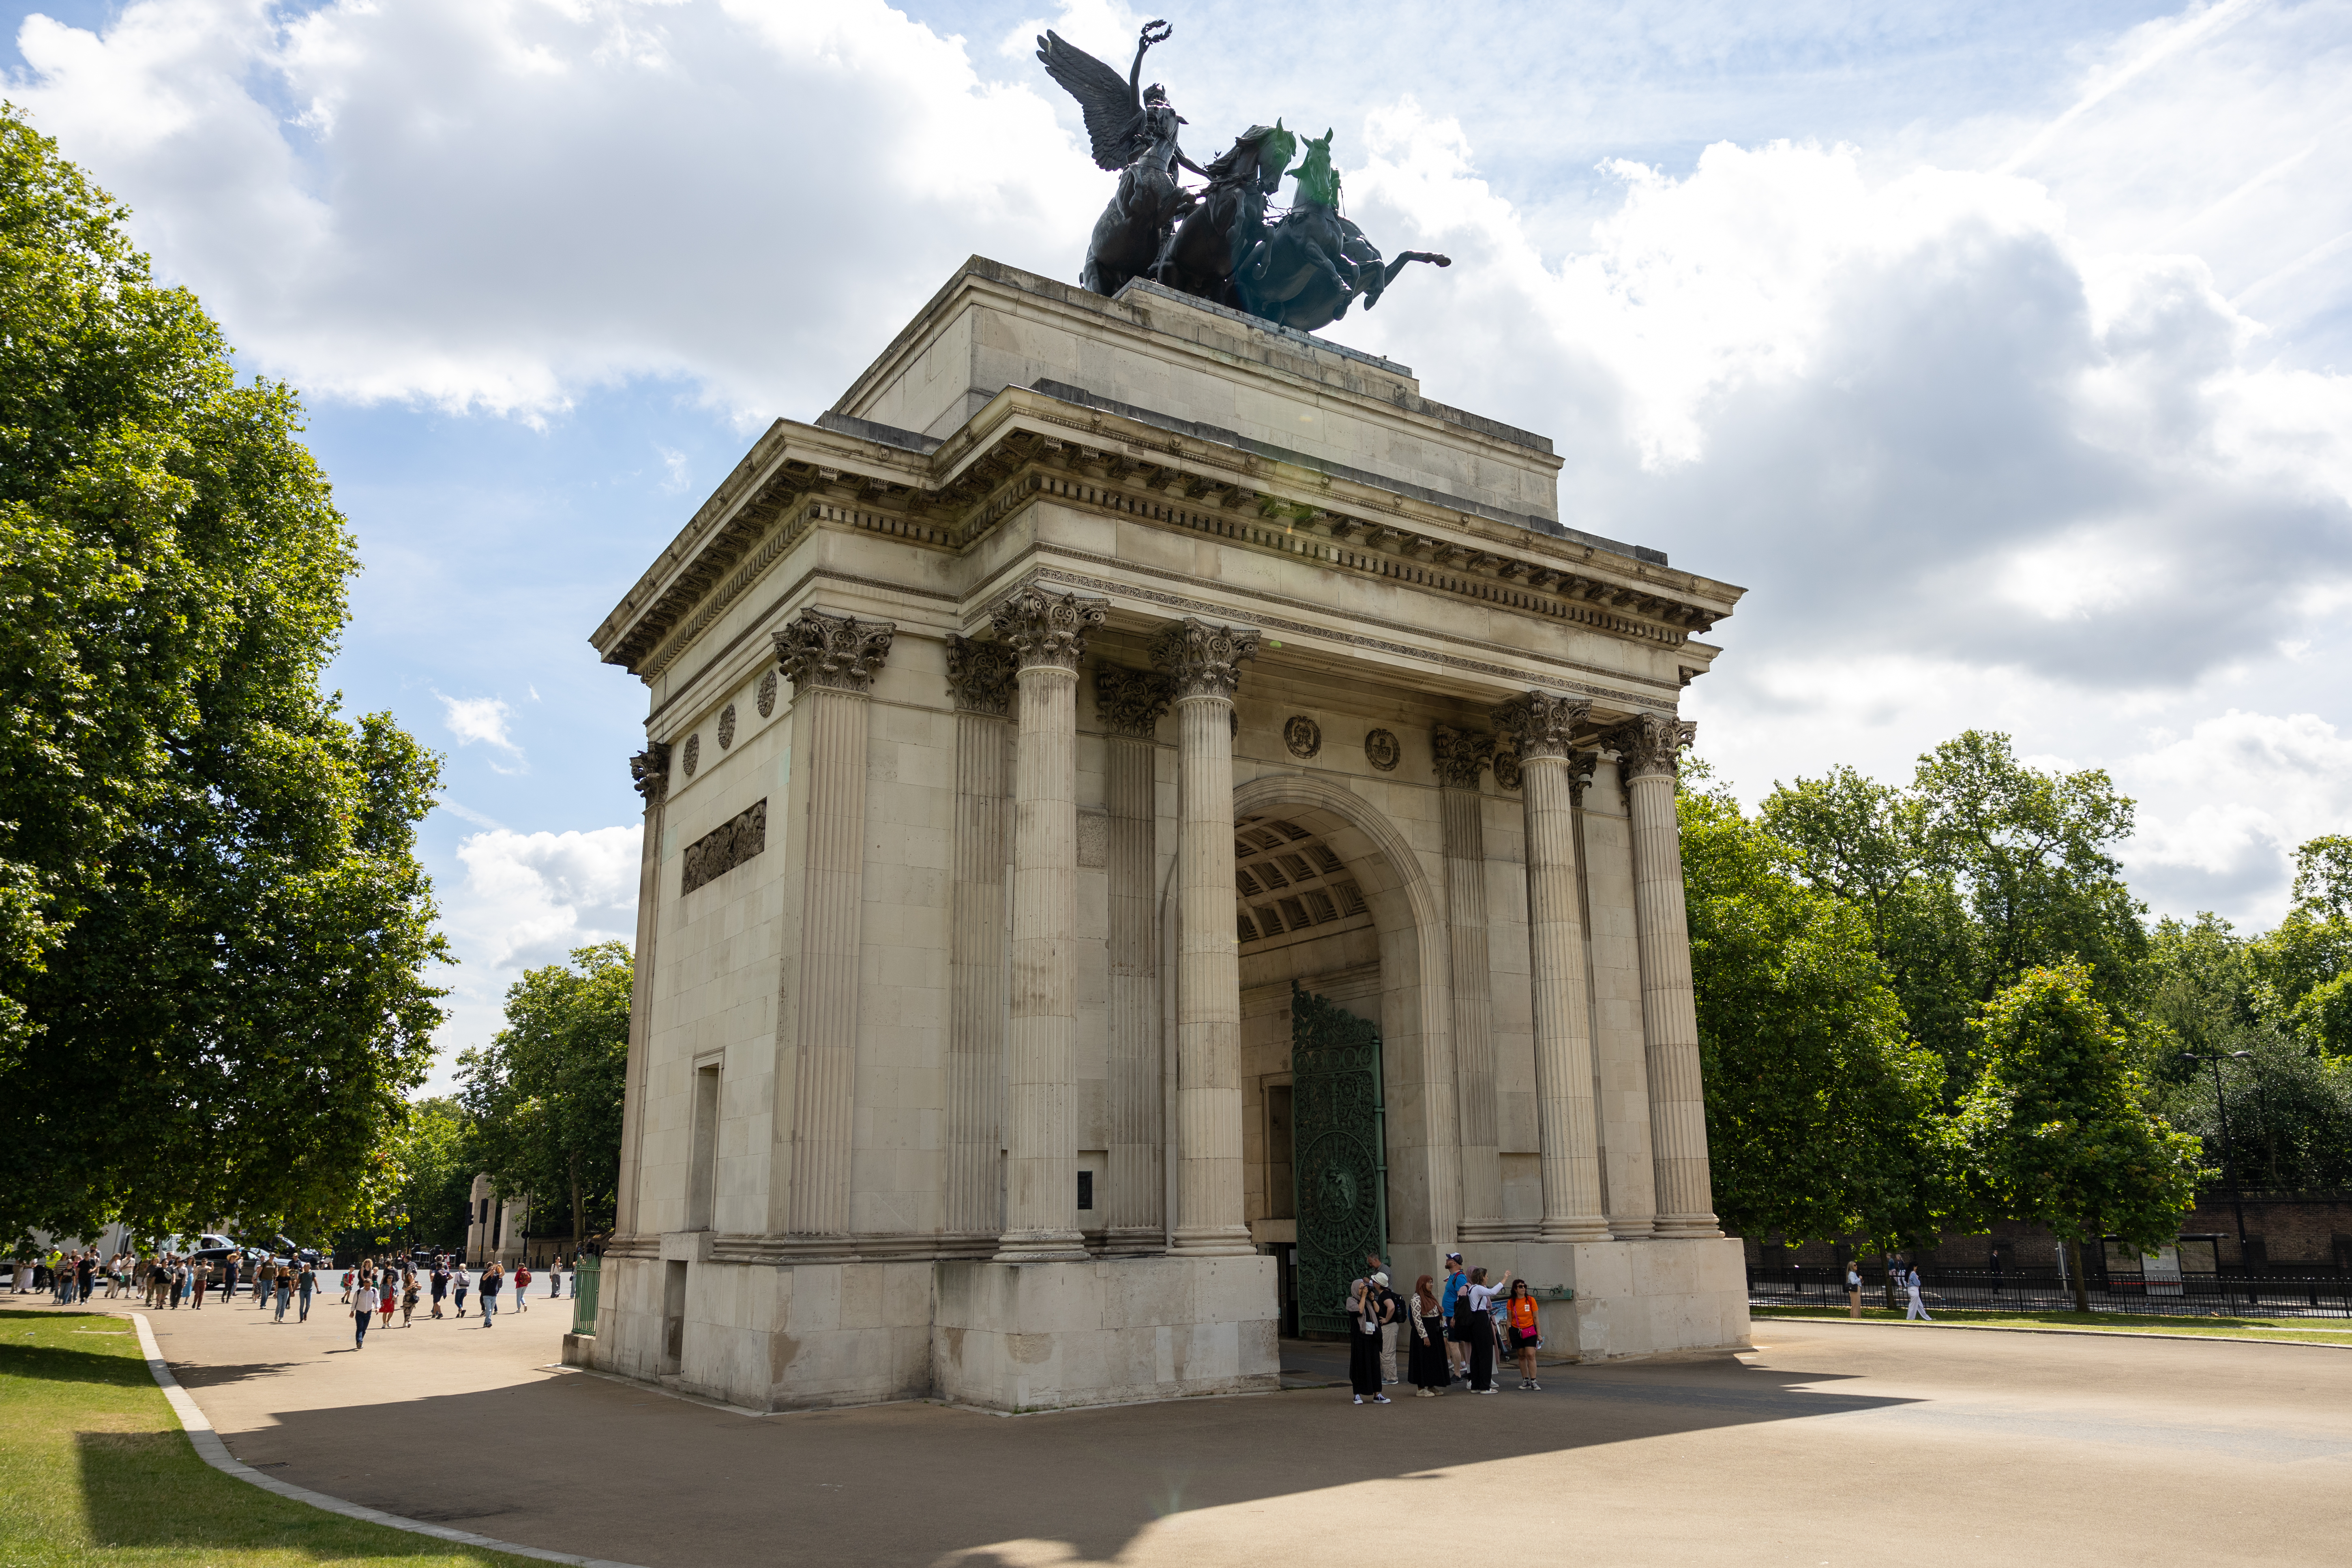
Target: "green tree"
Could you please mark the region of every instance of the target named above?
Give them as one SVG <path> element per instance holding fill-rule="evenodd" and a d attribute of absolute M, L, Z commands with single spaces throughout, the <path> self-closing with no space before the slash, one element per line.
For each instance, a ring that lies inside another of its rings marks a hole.
<path fill-rule="evenodd" d="M 186 289 L 160 288 L 123 234 L 121 210 L 8 107 L 0 110 L 0 1101 L 15 1111 L 0 1148 L 0 1233 L 89 1233 L 117 1215 L 147 1231 L 186 1230 L 232 1215 L 252 1229 L 320 1234 L 362 1200 L 374 1160 L 427 1061 L 440 1014 L 422 971 L 442 954 L 413 831 L 430 805 L 437 763 L 384 715 L 345 721 L 317 684 L 344 624 L 353 546 L 323 476 L 301 443 L 299 402 L 283 384 L 238 382 L 217 329 Z"/>
<path fill-rule="evenodd" d="M 552 1213 L 568 1214 L 575 1249 L 589 1231 L 607 1227 L 613 1222 L 625 1079 L 633 967 L 629 946 L 616 942 L 576 949 L 569 963 L 529 970 L 507 993 L 506 1025 L 488 1047 L 460 1055 L 461 1101 L 476 1121 L 483 1163 L 501 1197 L 530 1195 L 541 1207 L 533 1222 L 543 1229 Z"/>
<path fill-rule="evenodd" d="M 2093 994 L 2090 965 L 2071 962 L 2032 970 L 1989 1002 L 1976 1024 L 1981 1069 L 1959 1109 L 1956 1123 L 1979 1213 L 2045 1225 L 2068 1247 L 2078 1311 L 2089 1310 L 2079 1248 L 2112 1234 L 2143 1253 L 2174 1241 L 2180 1217 L 2193 1206 L 2200 1170 L 2199 1142 L 2150 1112 L 2150 1089 L 2134 1068 L 2128 1042 Z"/>
<path fill-rule="evenodd" d="M 1716 1208 L 1731 1230 L 1749 1237 L 1778 1233 L 1795 1242 L 1855 1234 L 1885 1246 L 1930 1240 L 1946 1216 L 1951 1194 L 1938 1097 L 1943 1071 L 1936 1056 L 1908 1039 L 1883 964 L 1873 950 L 1867 907 L 1801 882 L 1789 871 L 1787 847 L 1742 814 L 1727 795 L 1684 793 L 1678 800 Z"/>
<path fill-rule="evenodd" d="M 2281 1191 L 2330 1190 L 2352 1187 L 2352 1063 L 2318 1058 L 2304 1042 L 2265 1025 L 2252 1025 L 2214 1041 L 2222 1098 L 2217 1102 L 2213 1067 L 2203 1061 L 2184 1064 L 2185 1074 L 2162 1102 L 2167 1119 L 2182 1131 L 2198 1136 L 2217 1175 L 2231 1176 L 2244 1189 Z M 2222 1109 L 2226 1108 L 2228 1138 L 2223 1135 Z"/>

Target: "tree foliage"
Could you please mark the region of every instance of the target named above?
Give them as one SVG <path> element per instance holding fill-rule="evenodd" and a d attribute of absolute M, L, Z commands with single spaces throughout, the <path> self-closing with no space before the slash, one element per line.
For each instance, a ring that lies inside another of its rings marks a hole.
<path fill-rule="evenodd" d="M 1874 950 L 1866 907 L 1802 883 L 1788 870 L 1789 851 L 1723 795 L 1685 793 L 1678 800 L 1716 1208 L 1728 1227 L 1743 1235 L 1781 1234 L 1793 1241 L 1857 1234 L 1891 1245 L 1933 1237 L 1948 1186 L 1937 1102 L 1943 1070 L 1936 1057 L 1906 1037 L 1901 1010 Z"/>
<path fill-rule="evenodd" d="M 0 1147 L 0 1231 L 89 1233 L 116 1215 L 144 1229 L 189 1229 L 227 1218 L 316 1234 L 360 1204 L 406 1091 L 422 1075 L 440 1014 L 422 971 L 442 952 L 413 833 L 429 806 L 438 765 L 384 714 L 347 721 L 317 685 L 344 623 L 353 544 L 301 439 L 299 403 L 282 384 L 237 382 L 220 332 L 187 290 L 159 287 L 121 231 L 124 213 L 10 109 L 0 110 L 0 1102 L 16 1110 Z"/>
<path fill-rule="evenodd" d="M 633 962 L 626 943 L 609 942 L 573 951 L 570 963 L 529 970 L 507 993 L 506 1025 L 489 1045 L 460 1055 L 461 1102 L 476 1121 L 482 1161 L 501 1197 L 530 1195 L 538 1207 L 532 1224 L 543 1233 L 555 1215 L 568 1216 L 575 1246 L 591 1231 L 609 1228 L 614 1216 L 628 1040 Z"/>

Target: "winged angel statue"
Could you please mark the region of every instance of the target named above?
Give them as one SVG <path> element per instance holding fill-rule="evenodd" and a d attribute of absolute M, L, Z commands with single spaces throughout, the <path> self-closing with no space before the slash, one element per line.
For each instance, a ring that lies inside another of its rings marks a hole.
<path fill-rule="evenodd" d="M 1037 57 L 1052 79 L 1078 100 L 1097 165 L 1120 174 L 1117 189 L 1094 229 L 1081 278 L 1083 287 L 1108 297 L 1138 277 L 1309 332 L 1339 318 L 1360 298 L 1369 310 L 1407 261 L 1451 266 L 1450 258 L 1433 253 L 1406 252 L 1388 263 L 1356 226 L 1338 213 L 1338 177 L 1328 163 L 1329 134 L 1309 145 L 1312 155 L 1299 172 L 1300 202 L 1271 225 L 1267 207 L 1298 147 L 1298 137 L 1280 124 L 1252 126 L 1205 169 L 1185 155 L 1178 141 L 1183 124 L 1161 84 L 1140 85 L 1144 56 L 1173 32 L 1165 20 L 1142 26 L 1133 64 L 1127 77 L 1050 31 L 1038 39 Z M 1208 183 L 1196 194 L 1179 183 L 1179 167 Z"/>

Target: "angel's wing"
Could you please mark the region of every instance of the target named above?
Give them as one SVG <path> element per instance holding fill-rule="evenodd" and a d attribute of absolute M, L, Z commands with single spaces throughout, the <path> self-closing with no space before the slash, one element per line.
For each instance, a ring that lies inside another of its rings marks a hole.
<path fill-rule="evenodd" d="M 1138 153 L 1143 113 L 1128 80 L 1104 63 L 1050 31 L 1038 39 L 1037 56 L 1053 79 L 1072 95 L 1080 105 L 1097 164 L 1106 170 L 1123 170 Z"/>

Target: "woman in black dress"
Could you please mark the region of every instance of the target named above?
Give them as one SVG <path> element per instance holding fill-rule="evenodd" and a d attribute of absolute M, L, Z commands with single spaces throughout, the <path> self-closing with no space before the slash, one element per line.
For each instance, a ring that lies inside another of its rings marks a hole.
<path fill-rule="evenodd" d="M 1410 1320 L 1407 1326 L 1408 1380 L 1417 1386 L 1417 1397 L 1435 1397 L 1450 1384 L 1451 1372 L 1445 1345 L 1442 1302 L 1431 1276 L 1423 1275 L 1417 1279 L 1409 1305 Z"/>
<path fill-rule="evenodd" d="M 1361 1405 L 1369 1395 L 1374 1404 L 1391 1403 L 1382 1392 L 1380 1362 L 1382 1292 L 1373 1290 L 1367 1279 L 1351 1281 L 1349 1301 L 1349 1374 L 1355 1403 Z"/>
<path fill-rule="evenodd" d="M 1457 1300 L 1456 1317 L 1457 1329 L 1466 1327 L 1470 1355 L 1471 1393 L 1485 1394 L 1497 1392 L 1493 1382 L 1496 1340 L 1491 1314 L 1494 1299 L 1513 1277 L 1508 1272 L 1493 1287 L 1486 1284 L 1486 1269 L 1471 1269 L 1466 1287 Z"/>

